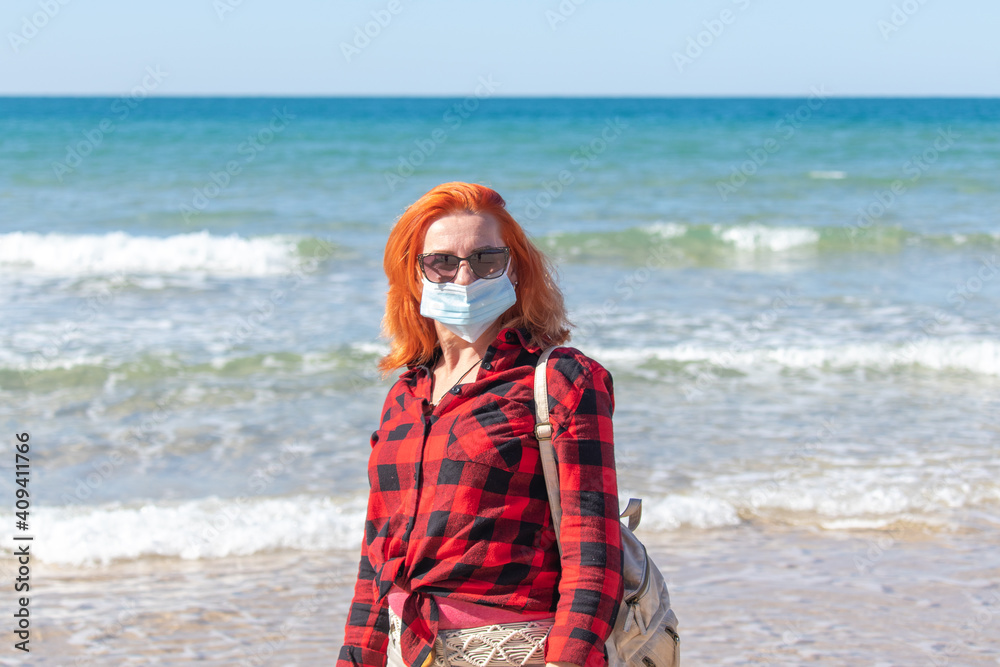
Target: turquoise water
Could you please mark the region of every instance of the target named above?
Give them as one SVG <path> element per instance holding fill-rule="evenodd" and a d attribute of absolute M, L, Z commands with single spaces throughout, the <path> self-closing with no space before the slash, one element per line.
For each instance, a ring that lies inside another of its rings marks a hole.
<path fill-rule="evenodd" d="M 367 442 L 388 384 L 372 370 L 386 344 L 377 337 L 385 287 L 380 254 L 392 222 L 412 200 L 440 181 L 470 180 L 496 187 L 539 245 L 555 258 L 577 332 L 573 342 L 606 365 L 615 376 L 621 493 L 644 496 L 649 530 L 696 531 L 732 525 L 801 525 L 821 529 L 905 526 L 991 531 L 1000 517 L 997 458 L 1000 306 L 1000 100 L 704 99 L 3 99 L 0 108 L 0 424 L 38 440 L 39 520 L 51 536 L 41 558 L 70 564 L 161 555 L 195 558 L 293 548 L 335 549 L 356 543 L 364 503 Z M 260 529 L 286 510 L 300 517 L 288 534 Z M 221 521 L 237 526 L 222 539 L 198 536 Z"/>

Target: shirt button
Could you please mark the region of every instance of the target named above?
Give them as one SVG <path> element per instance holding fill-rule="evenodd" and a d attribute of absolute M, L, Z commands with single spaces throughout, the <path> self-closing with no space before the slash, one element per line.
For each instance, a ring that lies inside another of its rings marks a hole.
<path fill-rule="evenodd" d="M 481 363 L 481 367 L 486 370 L 492 370 L 492 366 L 490 362 L 486 362 L 482 364 Z"/>
<path fill-rule="evenodd" d="M 450 388 L 450 393 L 457 395 L 461 393 L 461 388 L 457 386 Z"/>

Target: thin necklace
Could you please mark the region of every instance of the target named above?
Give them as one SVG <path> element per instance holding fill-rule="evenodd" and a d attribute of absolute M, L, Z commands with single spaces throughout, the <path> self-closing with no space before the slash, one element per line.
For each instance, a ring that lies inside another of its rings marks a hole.
<path fill-rule="evenodd" d="M 482 358 L 480 358 L 464 373 L 459 378 L 446 393 L 450 392 L 454 387 L 458 386 L 467 375 L 478 365 L 482 362 Z"/>

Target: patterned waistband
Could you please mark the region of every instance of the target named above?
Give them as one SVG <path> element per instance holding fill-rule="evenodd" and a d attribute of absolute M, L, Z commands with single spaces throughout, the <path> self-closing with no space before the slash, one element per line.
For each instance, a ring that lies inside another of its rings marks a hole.
<path fill-rule="evenodd" d="M 475 628 L 440 630 L 434 645 L 434 667 L 533 667 L 545 664 L 545 646 L 548 633 L 553 624 L 553 619 L 541 619 L 535 621 L 489 625 Z M 398 650 L 401 631 L 401 620 L 389 609 L 389 631 L 390 651 Z"/>

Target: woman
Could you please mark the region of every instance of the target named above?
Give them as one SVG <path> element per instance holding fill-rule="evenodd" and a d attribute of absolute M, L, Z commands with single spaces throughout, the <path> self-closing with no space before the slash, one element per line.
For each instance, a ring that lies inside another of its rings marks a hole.
<path fill-rule="evenodd" d="M 612 379 L 604 368 L 575 349 L 558 348 L 549 361 L 548 393 L 561 486 L 561 561 L 555 540 L 534 428 L 533 376 L 542 349 L 570 338 L 563 300 L 544 259 L 506 209 L 501 195 L 483 186 L 456 182 L 437 186 L 408 208 L 394 226 L 385 249 L 384 267 L 390 283 L 383 328 L 392 348 L 379 365 L 385 373 L 407 366 L 385 400 L 380 428 L 372 435 L 369 474 L 371 488 L 359 572 L 338 667 L 394 665 L 424 667 L 436 658 L 438 665 L 463 665 L 463 657 L 445 648 L 442 637 L 463 636 L 461 629 L 501 625 L 514 636 L 489 664 L 607 665 L 604 643 L 612 629 L 623 592 L 619 520 L 612 431 Z M 462 640 L 465 647 L 484 644 Z"/>

